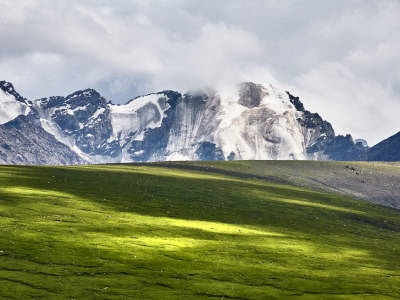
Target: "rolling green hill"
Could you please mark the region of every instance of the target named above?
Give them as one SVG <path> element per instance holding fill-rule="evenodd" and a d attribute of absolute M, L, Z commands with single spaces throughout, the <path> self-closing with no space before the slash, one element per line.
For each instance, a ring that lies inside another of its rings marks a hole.
<path fill-rule="evenodd" d="M 361 198 L 371 190 L 370 201 L 376 198 L 395 202 L 399 194 L 395 184 L 400 175 L 400 164 L 293 162 L 198 162 L 64 167 L 26 166 L 0 166 L 0 299 L 52 298 L 57 299 L 85 298 L 104 299 L 228 299 L 319 298 L 371 298 L 400 298 L 400 212 L 394 209 L 348 197 L 343 193 Z M 378 192 L 383 183 L 389 187 Z"/>

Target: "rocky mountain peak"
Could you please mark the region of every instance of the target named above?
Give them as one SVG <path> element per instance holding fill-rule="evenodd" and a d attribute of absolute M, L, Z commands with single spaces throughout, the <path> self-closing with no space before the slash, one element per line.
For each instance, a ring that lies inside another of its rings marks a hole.
<path fill-rule="evenodd" d="M 65 102 L 69 104 L 73 107 L 89 105 L 93 105 L 101 107 L 105 107 L 107 106 L 107 102 L 105 98 L 100 95 L 100 93 L 93 89 L 87 89 L 83 90 L 77 91 L 69 95 L 65 98 Z"/>
<path fill-rule="evenodd" d="M 3 80 L 4 81 L 0 81 L 0 89 L 6 93 L 15 97 L 16 100 L 21 102 L 24 103 L 26 102 L 26 98 L 22 97 L 18 92 L 17 93 L 12 83 L 8 82 Z"/>
<path fill-rule="evenodd" d="M 285 92 L 288 94 L 290 102 L 293 104 L 298 111 L 305 111 L 304 105 L 303 104 L 300 100 L 299 97 L 296 97 L 291 94 L 287 91 Z"/>
<path fill-rule="evenodd" d="M 367 160 L 372 161 L 400 161 L 400 131 L 394 135 L 382 141 L 371 148 L 370 148 L 368 152 L 368 156 Z"/>
<path fill-rule="evenodd" d="M 328 122 L 322 119 L 322 117 L 317 113 L 312 113 L 309 111 L 305 109 L 303 104 L 300 100 L 299 97 L 293 96 L 290 92 L 286 91 L 286 93 L 289 97 L 290 102 L 293 104 L 297 111 L 302 112 L 304 116 L 299 122 L 305 127 L 308 128 L 315 128 L 319 127 L 320 129 L 320 133 L 324 135 L 324 136 L 333 137 L 335 136 L 335 133 L 331 124 Z"/>
<path fill-rule="evenodd" d="M 267 95 L 268 95 L 268 92 L 266 88 L 260 84 L 256 84 L 251 82 L 242 82 L 239 88 L 239 104 L 240 104 L 249 108 L 251 108 L 256 107 L 260 105 L 262 99 Z"/>
<path fill-rule="evenodd" d="M 369 147 L 368 144 L 368 142 L 364 139 L 355 139 L 355 143 L 359 144 L 357 143 L 359 143 L 364 147 Z"/>

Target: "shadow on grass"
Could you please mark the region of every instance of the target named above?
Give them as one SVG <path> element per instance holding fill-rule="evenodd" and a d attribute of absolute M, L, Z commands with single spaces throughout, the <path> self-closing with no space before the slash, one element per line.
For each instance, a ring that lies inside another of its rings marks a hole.
<path fill-rule="evenodd" d="M 209 174 L 202 174 L 202 178 L 196 178 L 197 174 L 173 173 L 167 173 L 157 174 L 158 168 L 149 169 L 145 164 L 144 171 L 134 164 L 131 169 L 125 166 L 112 171 L 113 165 L 108 170 L 94 167 L 80 168 L 8 167 L 13 175 L 2 181 L 3 195 L 0 199 L 18 201 L 21 197 L 12 193 L 3 193 L 10 186 L 24 189 L 53 191 L 53 196 L 57 198 L 63 193 L 71 195 L 110 207 L 119 211 L 130 211 L 155 216 L 166 216 L 171 217 L 170 213 L 179 218 L 193 219 L 220 222 L 224 217 L 229 217 L 229 223 L 237 223 L 255 225 L 265 224 L 269 220 L 248 218 L 251 213 L 256 215 L 262 212 L 257 209 L 271 210 L 269 214 L 282 212 L 283 209 L 296 210 L 300 213 L 293 215 L 297 218 L 306 217 L 310 215 L 323 215 L 331 211 L 337 213 L 337 219 L 352 218 L 369 220 L 370 212 L 389 215 L 393 215 L 392 210 L 382 207 L 377 208 L 366 203 L 352 199 L 273 183 L 247 180 L 246 176 L 230 175 L 221 172 L 222 176 L 218 178 L 208 178 Z M 399 231 L 399 224 L 393 224 L 386 222 L 374 224 L 381 228 Z"/>
<path fill-rule="evenodd" d="M 212 178 L 208 179 L 206 174 L 198 178 L 192 174 L 178 173 L 183 170 L 171 169 L 172 173 L 164 172 L 160 169 L 146 165 L 112 166 L 69 168 L 27 167 L 3 167 L 3 172 L 13 174 L 4 179 L 5 186 L 12 186 L 22 189 L 22 193 L 0 191 L 0 201 L 4 203 L 12 201 L 14 205 L 23 205 L 27 198 L 23 196 L 25 189 L 32 189 L 32 194 L 28 200 L 39 202 L 46 201 L 57 205 L 63 194 L 82 199 L 81 203 L 94 203 L 101 206 L 98 211 L 110 213 L 114 211 L 138 214 L 144 216 L 168 218 L 192 221 L 203 221 L 224 224 L 233 224 L 261 230 L 270 229 L 275 233 L 295 237 L 310 234 L 323 237 L 322 243 L 338 241 L 344 247 L 358 247 L 372 252 L 371 246 L 348 238 L 355 236 L 371 236 L 378 230 L 387 231 L 387 233 L 400 231 L 399 218 L 384 218 L 384 214 L 389 214 L 389 208 L 375 207 L 368 204 L 346 198 L 264 182 L 253 182 L 230 177 L 224 173 L 218 180 Z M 195 236 L 200 233 L 198 229 L 188 232 L 188 236 Z M 48 195 L 34 194 L 35 190 L 47 191 Z M 78 209 L 92 211 L 97 208 L 83 206 Z M 222 235 L 215 235 L 216 239 L 225 237 Z M 61 206 L 66 204 L 61 201 Z"/>

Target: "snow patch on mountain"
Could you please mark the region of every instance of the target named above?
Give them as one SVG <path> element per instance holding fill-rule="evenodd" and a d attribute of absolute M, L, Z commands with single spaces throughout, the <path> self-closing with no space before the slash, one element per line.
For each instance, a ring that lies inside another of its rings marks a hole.
<path fill-rule="evenodd" d="M 145 129 L 152 129 L 161 126 L 162 121 L 165 116 L 163 112 L 170 107 L 166 102 L 165 96 L 164 98 L 162 94 L 152 94 L 145 96 L 136 98 L 124 105 L 117 105 L 109 104 L 111 115 L 111 121 L 113 129 L 113 134 L 114 138 L 119 138 L 121 142 L 121 146 L 125 145 L 130 138 L 142 141 Z"/>
<path fill-rule="evenodd" d="M 30 109 L 27 104 L 24 103 L 17 100 L 16 100 L 15 96 L 10 94 L 7 92 L 0 89 L 0 124 L 4 124 L 14 119 L 20 115 L 27 115 L 30 111 Z"/>
<path fill-rule="evenodd" d="M 305 150 L 306 145 L 304 140 L 303 129 L 297 120 L 301 115 L 291 103 L 287 94 L 277 89 L 270 85 L 256 85 L 248 83 L 257 95 L 252 94 L 243 96 L 247 99 L 233 98 L 226 98 L 221 100 L 222 108 L 217 118 L 221 120 L 215 139 L 216 145 L 221 147 L 226 157 L 232 154 L 235 159 L 306 159 Z M 249 87 L 244 83 L 240 89 L 249 89 Z M 259 100 L 254 100 L 257 96 Z"/>

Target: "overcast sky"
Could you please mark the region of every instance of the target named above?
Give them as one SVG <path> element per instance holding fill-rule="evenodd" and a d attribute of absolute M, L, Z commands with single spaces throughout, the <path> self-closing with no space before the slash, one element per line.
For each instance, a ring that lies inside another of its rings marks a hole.
<path fill-rule="evenodd" d="M 335 131 L 341 134 L 350 133 L 356 138 L 365 138 L 371 145 L 400 131 L 400 0 L 298 0 L 294 1 L 242 0 L 49 0 L 0 0 L 0 80 L 11 81 L 23 96 L 32 99 L 53 95 L 66 95 L 80 89 L 92 87 L 114 103 L 123 103 L 137 95 L 169 89 L 181 91 L 208 86 L 227 90 L 242 80 L 260 83 L 271 83 L 300 97 L 306 108 L 321 115 L 333 124 Z"/>

